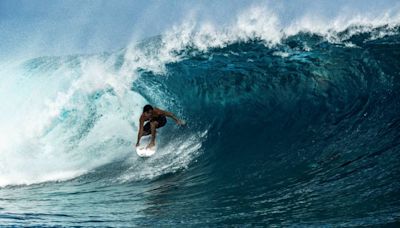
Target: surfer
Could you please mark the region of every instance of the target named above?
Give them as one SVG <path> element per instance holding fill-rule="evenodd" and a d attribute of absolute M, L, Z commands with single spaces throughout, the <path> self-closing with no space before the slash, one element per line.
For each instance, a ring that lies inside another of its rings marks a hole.
<path fill-rule="evenodd" d="M 143 107 L 143 111 L 140 117 L 139 122 L 139 129 L 136 147 L 138 147 L 140 142 L 141 137 L 147 135 L 151 134 L 151 140 L 149 144 L 146 148 L 150 148 L 155 146 L 156 129 L 162 127 L 166 124 L 167 120 L 166 117 L 170 117 L 171 118 L 179 125 L 183 125 L 186 123 L 176 117 L 170 112 L 165 111 L 152 106 L 148 104 Z M 145 121 L 148 121 L 145 125 L 144 124 Z"/>

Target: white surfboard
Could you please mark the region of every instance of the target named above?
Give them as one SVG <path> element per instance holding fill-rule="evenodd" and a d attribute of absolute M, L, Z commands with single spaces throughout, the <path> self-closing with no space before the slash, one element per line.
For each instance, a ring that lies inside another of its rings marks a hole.
<path fill-rule="evenodd" d="M 143 136 L 141 139 L 140 144 L 137 148 L 136 146 L 136 151 L 138 155 L 138 156 L 143 157 L 149 157 L 153 155 L 156 151 L 157 150 L 157 146 L 152 147 L 150 148 L 146 148 L 150 142 L 151 138 L 151 135 L 147 135 L 149 136 Z"/>

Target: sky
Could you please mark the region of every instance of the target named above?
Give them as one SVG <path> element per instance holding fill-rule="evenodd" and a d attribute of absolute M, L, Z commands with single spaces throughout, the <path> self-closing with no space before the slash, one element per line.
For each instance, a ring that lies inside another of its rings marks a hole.
<path fill-rule="evenodd" d="M 193 18 L 200 23 L 210 21 L 214 24 L 221 26 L 229 25 L 244 9 L 254 6 L 264 6 L 278 14 L 283 23 L 289 23 L 305 14 L 318 14 L 320 18 L 333 18 L 342 13 L 361 13 L 378 14 L 390 10 L 398 11 L 400 7 L 400 0 L 339 0 L 335 1 L 323 0 L 267 0 L 263 1 L 245 0 L 221 0 L 217 1 L 209 0 L 181 0 L 177 1 L 167 0 L 120 0 L 116 1 L 106 0 L 34 0 L 0 0 L 0 59 L 10 56 L 37 55 L 59 55 L 89 53 L 96 53 L 115 50 L 125 47 L 130 43 L 161 34 L 169 30 L 172 26 L 181 24 L 189 18 Z"/>

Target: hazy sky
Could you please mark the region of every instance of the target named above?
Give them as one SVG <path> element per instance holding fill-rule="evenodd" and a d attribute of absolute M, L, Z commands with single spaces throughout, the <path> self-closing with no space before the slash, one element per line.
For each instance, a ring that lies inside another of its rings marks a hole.
<path fill-rule="evenodd" d="M 399 10 L 400 0 L 339 0 L 335 1 L 323 0 L 278 0 L 274 1 L 224 0 L 183 0 L 179 1 L 165 0 L 152 1 L 148 0 L 122 0 L 114 1 L 106 0 L 102 1 L 86 0 L 0 0 L 0 57 L 16 55 L 21 55 L 25 52 L 34 53 L 38 55 L 57 55 L 77 53 L 88 53 L 114 50 L 125 46 L 133 40 L 138 40 L 159 34 L 180 23 L 190 16 L 195 17 L 200 23 L 204 20 L 211 21 L 215 24 L 220 25 L 228 24 L 241 12 L 248 7 L 261 5 L 270 9 L 278 14 L 283 23 L 292 21 L 306 13 L 314 13 L 326 18 L 333 18 L 342 12 L 353 13 L 366 13 L 376 14 L 391 10 Z"/>

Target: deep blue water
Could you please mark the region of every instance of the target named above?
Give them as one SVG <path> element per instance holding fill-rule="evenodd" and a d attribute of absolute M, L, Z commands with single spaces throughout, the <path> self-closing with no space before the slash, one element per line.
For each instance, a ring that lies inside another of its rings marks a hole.
<path fill-rule="evenodd" d="M 32 113 L 39 124 L 26 129 L 28 141 L 5 147 L 4 157 L 0 164 L 1 183 L 0 194 L 0 225 L 125 226 L 233 226 L 237 225 L 314 226 L 374 226 L 399 224 L 400 220 L 400 28 L 379 27 L 355 34 L 351 28 L 339 34 L 340 42 L 331 42 L 321 35 L 310 33 L 300 33 L 285 38 L 277 45 L 267 45 L 259 39 L 231 42 L 224 46 L 201 50 L 194 47 L 187 47 L 174 53 L 180 58 L 166 63 L 160 69 L 140 57 L 127 58 L 129 50 L 90 56 L 42 57 L 25 61 L 14 68 L 19 76 L 10 85 L 20 88 L 20 96 L 3 98 L 3 103 L 23 114 Z M 187 127 L 177 127 L 171 119 L 158 135 L 159 152 L 147 159 L 138 158 L 133 148 L 137 132 L 137 118 L 146 102 L 170 111 L 187 121 Z M 157 55 L 162 42 L 159 36 L 140 43 L 138 50 Z M 32 119 L 16 116 L 17 121 L 31 123 Z M 9 99 L 20 104 L 16 107 L 6 103 Z M 53 113 L 43 117 L 42 110 Z M 382 31 L 387 31 L 386 35 L 375 37 Z"/>

